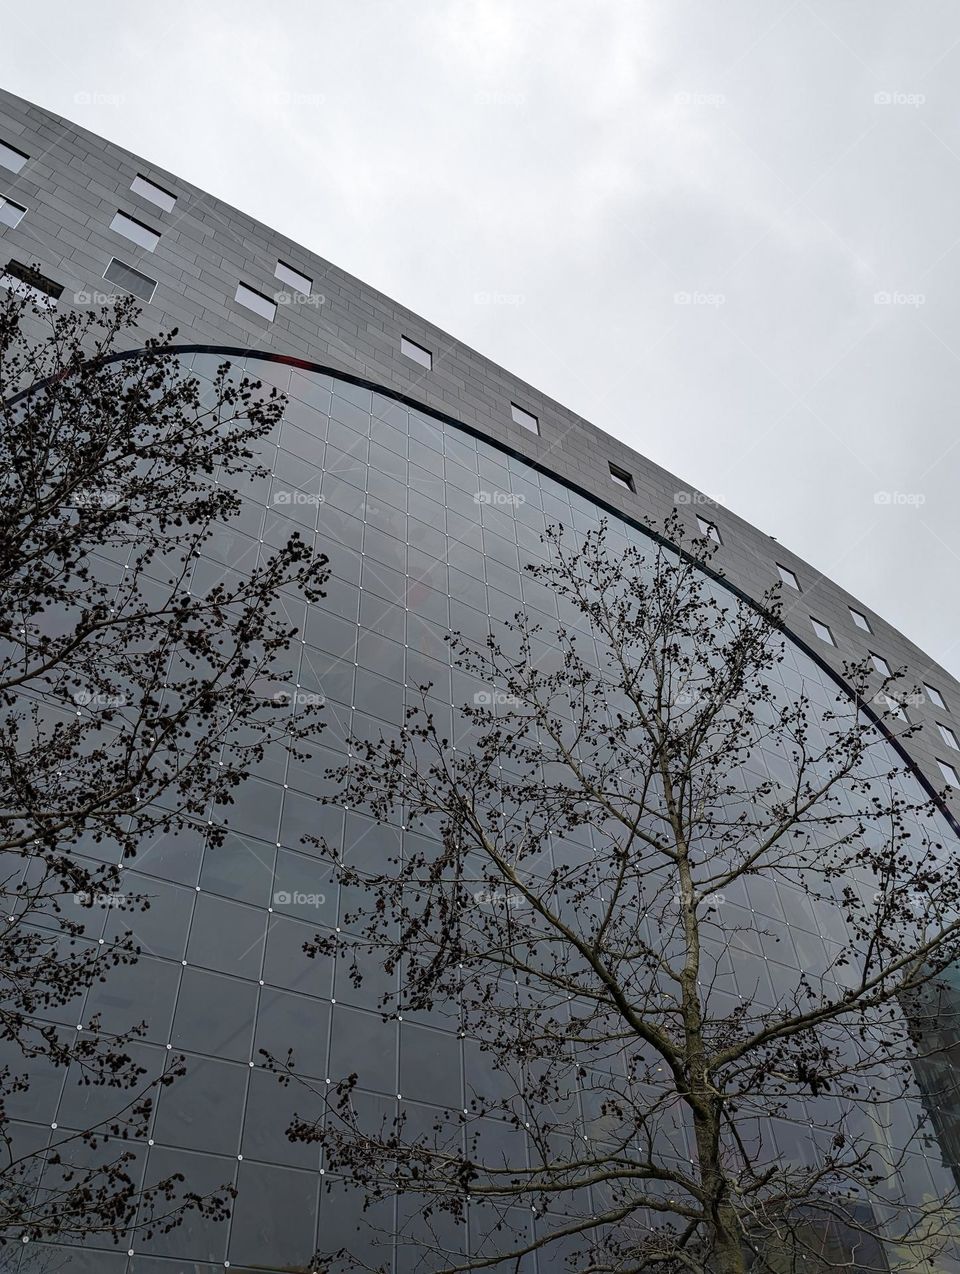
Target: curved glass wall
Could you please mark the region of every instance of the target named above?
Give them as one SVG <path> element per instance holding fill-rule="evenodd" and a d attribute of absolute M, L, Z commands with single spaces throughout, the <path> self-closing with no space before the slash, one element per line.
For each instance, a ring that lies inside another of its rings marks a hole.
<path fill-rule="evenodd" d="M 303 1073 L 322 1083 L 356 1071 L 371 1112 L 405 1110 L 419 1127 L 439 1108 L 459 1109 L 481 1076 L 479 1054 L 440 1014 L 384 1024 L 375 1008 L 383 974 L 353 988 L 346 969 L 301 954 L 318 927 L 336 925 L 343 904 L 327 865 L 303 845 L 304 834 L 322 834 L 358 861 L 394 848 L 406 834 L 314 799 L 328 790 L 322 773 L 343 758 L 347 735 L 375 735 L 398 725 L 415 686 L 429 681 L 454 743 L 465 727 L 451 707 L 471 698 L 474 688 L 449 667 L 448 628 L 482 640 L 489 627 L 524 605 L 550 627 L 559 621 L 551 592 L 521 576 L 522 564 L 541 556 L 540 532 L 552 521 L 583 535 L 606 516 L 616 537 L 642 544 L 645 535 L 522 462 L 450 424 L 346 381 L 251 358 L 249 371 L 291 395 L 285 418 L 262 454 L 273 476 L 248 485 L 242 514 L 196 564 L 192 587 L 200 592 L 287 539 L 293 528 L 330 557 L 332 575 L 325 598 L 306 608 L 290 598 L 289 614 L 301 637 L 288 654 L 300 693 L 324 695 L 327 726 L 309 761 L 274 752 L 237 792 L 227 843 L 217 850 L 206 846 L 203 829 L 145 844 L 127 871 L 130 891 L 152 896 L 148 913 L 90 919 L 89 937 L 109 936 L 118 923 L 132 926 L 144 954 L 136 966 L 117 969 L 89 994 L 82 1018 L 101 1013 L 106 1029 L 148 1019 L 148 1033 L 139 1055 L 152 1074 L 161 1069 L 168 1046 L 188 1054 L 189 1076 L 160 1093 L 149 1147 L 142 1147 L 151 1178 L 178 1169 L 198 1192 L 232 1180 L 240 1191 L 229 1224 L 204 1224 L 190 1217 L 172 1233 L 123 1251 L 72 1252 L 62 1269 L 163 1274 L 237 1266 L 288 1268 L 308 1261 L 315 1249 L 356 1243 L 357 1217 L 341 1194 L 325 1195 L 318 1148 L 286 1139 L 289 1118 L 313 1114 L 306 1092 L 282 1087 L 260 1064 L 261 1047 L 281 1056 L 292 1047 Z M 802 970 L 826 961 L 829 941 L 803 900 L 757 880 L 737 905 L 785 931 L 777 950 L 739 952 L 727 990 L 734 997 L 764 985 L 771 1006 Z M 69 1077 L 32 1090 L 21 1116 L 39 1138 L 54 1120 L 62 1128 L 84 1126 L 108 1112 L 111 1094 L 79 1089 Z M 787 696 L 803 686 L 824 708 L 833 702 L 837 687 L 805 651 L 789 642 L 781 672 Z M 804 1154 L 802 1143 L 830 1131 L 836 1113 L 826 1097 L 808 1102 L 800 1127 L 785 1124 L 774 1132 L 781 1155 Z M 941 1198 L 951 1183 L 935 1144 L 926 1155 L 912 1155 L 909 1170 L 917 1198 Z M 416 1240 L 414 1205 L 401 1203 L 397 1215 L 380 1208 L 375 1223 Z M 212 379 L 218 355 L 183 356 L 196 375 Z M 758 774 L 775 773 L 777 759 L 757 750 Z M 416 1252 L 400 1249 L 397 1272 L 416 1266 Z M 945 822 L 934 830 L 941 840 L 952 836 Z"/>

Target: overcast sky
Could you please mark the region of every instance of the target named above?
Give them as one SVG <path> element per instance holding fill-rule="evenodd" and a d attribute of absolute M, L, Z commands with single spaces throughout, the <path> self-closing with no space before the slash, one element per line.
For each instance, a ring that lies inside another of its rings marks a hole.
<path fill-rule="evenodd" d="M 733 509 L 829 574 L 960 676 L 960 432 L 960 4 L 955 0 L 696 0 L 308 0 L 118 3 L 32 0 L 3 10 L 5 86 L 170 169 L 363 278 Z"/>

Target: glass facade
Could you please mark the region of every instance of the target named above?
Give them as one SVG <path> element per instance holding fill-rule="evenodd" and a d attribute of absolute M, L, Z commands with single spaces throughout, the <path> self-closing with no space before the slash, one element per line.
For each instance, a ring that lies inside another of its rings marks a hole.
<path fill-rule="evenodd" d="M 606 516 L 624 542 L 642 543 L 645 535 L 553 479 L 452 424 L 343 380 L 250 358 L 249 371 L 291 395 L 285 418 L 262 453 L 273 476 L 248 484 L 242 514 L 197 563 L 192 588 L 202 592 L 296 530 L 330 556 L 332 576 L 323 599 L 308 607 L 289 598 L 289 616 L 301 635 L 288 654 L 299 693 L 324 695 L 326 728 L 308 760 L 273 752 L 237 792 L 225 845 L 207 847 L 203 828 L 147 843 L 125 871 L 131 891 L 151 896 L 149 912 L 91 917 L 88 939 L 109 938 L 120 923 L 133 927 L 144 954 L 136 966 L 119 968 L 62 1016 L 65 1029 L 100 1012 L 106 1029 L 146 1019 L 149 1032 L 137 1051 L 151 1074 L 160 1072 L 169 1046 L 188 1055 L 189 1075 L 161 1093 L 143 1162 L 150 1178 L 178 1169 L 194 1191 L 234 1182 L 240 1192 L 228 1224 L 207 1224 L 190 1217 L 169 1235 L 133 1244 L 134 1251 L 76 1251 L 66 1256 L 68 1270 L 163 1274 L 237 1267 L 298 1268 L 320 1247 L 356 1246 L 359 1202 L 326 1193 L 319 1150 L 283 1135 L 292 1116 L 319 1113 L 304 1089 L 282 1087 L 262 1066 L 261 1047 L 281 1057 L 292 1047 L 302 1073 L 321 1083 L 357 1071 L 362 1102 L 390 1116 L 401 1107 L 418 1127 L 440 1108 L 462 1109 L 472 1089 L 484 1083 L 481 1054 L 440 1012 L 385 1024 L 375 1006 L 385 976 L 376 970 L 356 989 L 343 967 L 304 957 L 301 946 L 350 908 L 327 867 L 303 842 L 304 834 L 323 834 L 355 862 L 380 859 L 410 834 L 314 799 L 329 790 L 323 772 L 345 755 L 345 739 L 395 730 L 419 683 L 433 682 L 433 709 L 455 743 L 469 730 L 456 708 L 474 693 L 449 663 L 448 629 L 481 640 L 522 606 L 536 613 L 547 631 L 561 621 L 553 593 L 521 575 L 523 563 L 541 557 L 540 532 L 556 521 L 583 535 Z M 786 935 L 773 951 L 758 940 L 737 953 L 724 991 L 733 997 L 759 986 L 771 1007 L 802 971 L 826 964 L 832 937 L 798 891 L 774 891 L 762 879 L 725 905 L 777 925 Z M 27 1135 L 42 1139 L 52 1124 L 80 1128 L 108 1110 L 110 1094 L 78 1088 L 69 1074 L 37 1085 L 17 1112 Z M 780 1156 L 803 1155 L 836 1124 L 832 1098 L 811 1098 L 796 1125 L 782 1120 L 772 1132 Z M 836 685 L 798 645 L 789 645 L 781 673 L 786 696 L 803 687 L 825 708 L 833 702 Z M 935 1144 L 926 1155 L 910 1155 L 909 1171 L 917 1198 L 942 1197 L 950 1178 Z M 418 1218 L 413 1204 L 401 1202 L 396 1215 L 381 1207 L 375 1223 L 415 1241 Z M 895 1143 L 906 1104 L 878 1118 L 876 1135 Z M 202 353 L 184 358 L 196 375 L 211 379 L 220 356 Z M 757 749 L 757 774 L 776 776 L 778 757 Z M 415 1268 L 416 1249 L 400 1248 L 395 1270 Z M 8 1268 L 33 1269 L 25 1249 Z M 944 841 L 952 837 L 946 822 L 928 830 Z M 540 1262 L 541 1273 L 562 1267 L 558 1256 Z M 939 1072 L 924 1091 L 945 1090 Z M 80 850 L 108 858 L 108 846 Z M 480 1229 L 461 1241 L 482 1245 Z"/>

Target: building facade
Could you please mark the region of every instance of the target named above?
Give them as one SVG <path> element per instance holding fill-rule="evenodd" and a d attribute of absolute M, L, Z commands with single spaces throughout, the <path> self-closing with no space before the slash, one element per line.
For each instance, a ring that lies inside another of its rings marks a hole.
<path fill-rule="evenodd" d="M 784 675 L 835 693 L 845 661 L 873 657 L 878 669 L 904 666 L 925 695 L 906 710 L 923 728 L 906 744 L 917 795 L 952 785 L 935 831 L 945 839 L 958 835 L 960 751 L 960 684 L 872 611 L 769 537 L 388 298 L 203 192 L 71 123 L 8 94 L 0 94 L 0 282 L 15 287 L 35 262 L 63 305 L 90 305 L 121 290 L 141 298 L 144 337 L 176 326 L 184 369 L 204 379 L 226 358 L 290 395 L 283 425 L 263 454 L 273 474 L 251 493 L 242 519 L 197 571 L 202 579 L 296 529 L 332 557 L 326 598 L 297 616 L 296 686 L 326 700 L 328 725 L 319 756 L 253 775 L 239 791 L 229 842 L 214 852 L 199 834 L 145 844 L 129 872 L 154 903 L 135 927 L 144 955 L 93 992 L 84 1010 L 120 1027 L 145 1016 L 150 1024 L 143 1054 L 159 1058 L 170 1045 L 190 1058 L 189 1076 L 161 1094 L 147 1159 L 151 1177 L 179 1169 L 197 1191 L 234 1180 L 240 1193 L 229 1224 L 187 1224 L 139 1249 L 62 1253 L 66 1270 L 148 1274 L 235 1268 L 298 1269 L 316 1249 L 356 1241 L 355 1217 L 324 1193 L 319 1151 L 283 1135 L 293 1108 L 310 1113 L 258 1064 L 258 1049 L 294 1047 L 306 1074 L 319 1083 L 357 1070 L 363 1092 L 424 1111 L 465 1106 L 476 1063 L 465 1043 L 433 1022 L 382 1023 L 371 987 L 354 988 L 343 970 L 300 955 L 316 927 L 336 925 L 341 901 L 327 871 L 303 846 L 303 835 L 318 832 L 359 856 L 382 831 L 355 811 L 316 805 L 325 767 L 339 763 L 345 737 L 399 724 L 412 687 L 430 680 L 442 704 L 458 701 L 443 635 L 451 628 L 479 637 L 520 605 L 558 617 L 522 580 L 522 564 L 536 553 L 541 529 L 556 520 L 585 531 L 606 517 L 626 543 L 643 542 L 642 519 L 660 522 L 674 510 L 717 541 L 715 564 L 730 590 L 753 600 L 781 580 L 789 646 Z M 933 1120 L 942 1145 L 915 1163 L 917 1197 L 938 1197 L 957 1158 L 956 1115 L 945 1109 Z M 80 1126 L 92 1113 L 65 1082 L 16 1113 L 34 1128 Z M 774 918 L 791 932 L 782 977 L 824 960 L 823 935 L 780 899 Z M 384 1224 L 412 1239 L 396 1256 L 396 1271 L 416 1267 L 416 1218 L 401 1210 Z M 942 1066 L 929 1080 L 932 1105 L 950 1082 Z M 772 1005 L 778 993 L 776 968 L 767 968 Z M 486 491 L 523 499 L 478 499 Z"/>

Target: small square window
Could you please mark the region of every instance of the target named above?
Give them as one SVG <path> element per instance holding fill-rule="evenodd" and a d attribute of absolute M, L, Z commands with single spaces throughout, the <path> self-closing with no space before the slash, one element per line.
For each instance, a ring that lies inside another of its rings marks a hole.
<path fill-rule="evenodd" d="M 400 348 L 401 354 L 416 362 L 428 370 L 432 370 L 432 352 L 406 337 L 401 335 Z"/>
<path fill-rule="evenodd" d="M 153 203 L 166 212 L 172 211 L 176 202 L 176 197 L 138 173 L 131 184 L 130 190 Z"/>
<path fill-rule="evenodd" d="M 241 282 L 236 288 L 235 301 L 270 321 L 274 321 L 277 307 L 275 301 Z"/>
<path fill-rule="evenodd" d="M 632 475 L 628 472 L 609 462 L 609 471 L 611 480 L 616 484 L 626 489 L 632 493 L 635 489 Z"/>
<path fill-rule="evenodd" d="M 891 673 L 890 667 L 884 658 L 871 652 L 870 657 L 877 672 L 884 677 L 889 677 Z"/>
<path fill-rule="evenodd" d="M 118 210 L 110 225 L 111 230 L 123 235 L 148 251 L 154 251 L 160 239 L 160 235 L 148 226 Z"/>
<path fill-rule="evenodd" d="M 955 750 L 960 751 L 960 745 L 955 734 L 951 728 L 941 723 L 937 723 L 941 735 L 945 743 Z"/>
<path fill-rule="evenodd" d="M 950 764 L 938 758 L 938 764 L 944 779 L 950 787 L 960 788 L 960 780 L 954 767 Z"/>
<path fill-rule="evenodd" d="M 868 633 L 872 632 L 868 619 L 864 614 L 852 607 L 849 607 L 850 614 L 855 625 L 862 630 Z"/>
<path fill-rule="evenodd" d="M 797 591 L 801 591 L 797 577 L 790 569 L 783 566 L 778 563 L 777 568 L 782 582 Z"/>
<path fill-rule="evenodd" d="M 17 294 L 31 299 L 39 306 L 49 309 L 53 308 L 63 292 L 63 286 L 57 284 L 35 269 L 15 260 L 8 261 L 0 278 L 0 285 Z"/>
<path fill-rule="evenodd" d="M 697 520 L 700 531 L 703 536 L 712 540 L 718 544 L 722 544 L 721 536 L 715 524 L 698 516 Z"/>
<path fill-rule="evenodd" d="M 511 416 L 514 423 L 538 435 L 540 434 L 538 417 L 515 404 L 511 402 Z"/>
<path fill-rule="evenodd" d="M 0 165 L 17 174 L 29 160 L 29 156 L 4 142 L 0 141 Z"/>
<path fill-rule="evenodd" d="M 0 224 L 13 228 L 17 226 L 28 210 L 7 197 L 0 197 Z"/>
<path fill-rule="evenodd" d="M 836 644 L 831 631 L 829 627 L 811 616 L 811 621 L 814 631 L 819 638 L 830 645 Z"/>
<path fill-rule="evenodd" d="M 924 683 L 924 687 L 933 705 L 942 710 L 946 711 L 946 705 L 944 700 L 939 691 L 928 684 Z"/>
<path fill-rule="evenodd" d="M 310 296 L 313 280 L 278 260 L 275 271 L 275 277 L 281 282 L 291 288 L 297 293 Z"/>
<path fill-rule="evenodd" d="M 157 282 L 134 268 L 117 259 L 113 258 L 104 272 L 103 278 L 135 296 L 147 302 L 151 301 L 157 286 Z"/>

